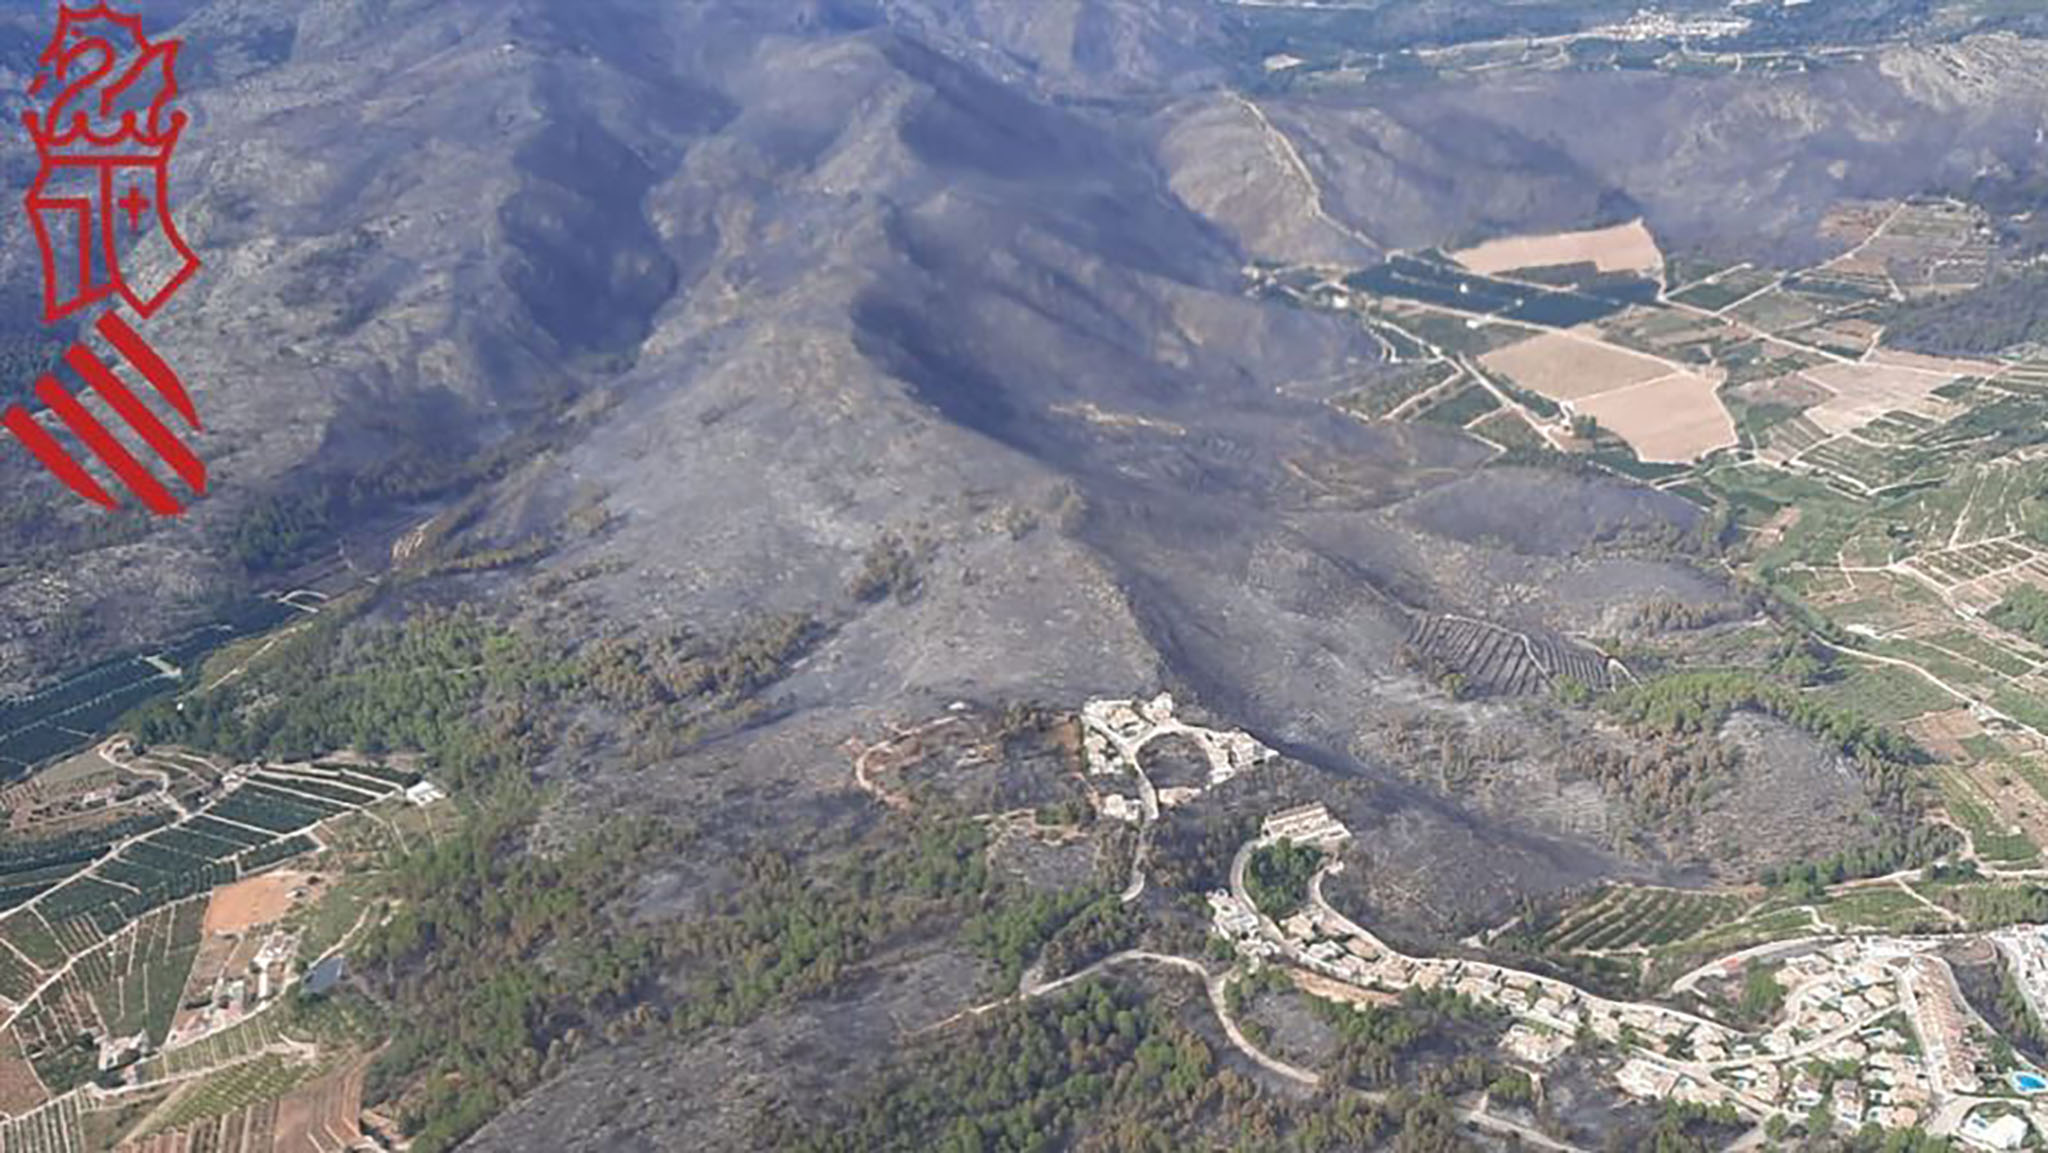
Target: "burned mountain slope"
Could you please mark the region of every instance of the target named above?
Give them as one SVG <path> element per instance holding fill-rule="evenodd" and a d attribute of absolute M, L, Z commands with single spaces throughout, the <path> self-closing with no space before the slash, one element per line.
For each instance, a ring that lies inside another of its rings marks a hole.
<path fill-rule="evenodd" d="M 1519 890 L 1567 886 L 1621 866 L 1596 852 L 1497 827 L 1417 791 L 1355 747 L 1361 719 L 1382 687 L 1408 677 L 1395 660 L 1417 609 L 1515 607 L 1532 619 L 1545 608 L 1509 586 L 1542 587 L 1567 563 L 1603 563 L 1595 525 L 1532 559 L 1506 547 L 1419 535 L 1398 508 L 1481 467 L 1492 450 L 1455 432 L 1365 426 L 1277 390 L 1282 383 L 1376 355 L 1361 333 L 1342 322 L 1246 300 L 1237 291 L 1238 250 L 1176 198 L 1117 121 L 1035 102 L 889 34 L 867 32 L 764 47 L 761 74 L 814 78 L 803 91 L 730 89 L 738 112 L 650 194 L 651 210 L 727 221 L 696 289 L 665 306 L 637 365 L 615 383 L 587 438 L 509 488 L 474 532 L 506 541 L 536 527 L 535 512 L 590 500 L 605 513 L 601 532 L 562 539 L 543 569 L 576 575 L 565 608 L 603 621 L 713 618 L 749 607 L 816 614 L 835 630 L 785 686 L 786 728 L 815 738 L 887 715 L 908 720 L 958 697 L 1060 704 L 1175 685 L 1325 769 L 1386 786 L 1352 816 L 1370 829 L 1392 814 L 1421 841 L 1453 829 L 1469 843 L 1511 839 L 1482 880 L 1448 873 L 1412 881 L 1445 905 L 1502 906 Z M 785 739 L 760 735 L 721 748 L 730 772 L 801 793 L 845 787 L 842 775 L 792 765 Z M 1043 172 L 974 144 L 983 138 L 1052 142 Z M 1673 505 L 1619 503 L 1643 522 L 1686 528 Z M 901 574 L 864 596 L 864 571 L 879 562 Z M 1563 504 L 1599 486 L 1560 480 Z M 694 790 L 699 773 L 682 769 L 664 779 Z"/>

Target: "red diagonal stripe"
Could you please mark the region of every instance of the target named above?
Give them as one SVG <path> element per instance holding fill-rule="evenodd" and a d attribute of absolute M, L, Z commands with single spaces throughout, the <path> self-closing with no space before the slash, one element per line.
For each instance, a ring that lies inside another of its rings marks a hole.
<path fill-rule="evenodd" d="M 0 416 L 0 420 L 38 459 L 49 471 L 75 492 L 91 501 L 109 509 L 117 508 L 117 503 L 35 420 L 30 413 L 18 405 L 12 405 Z"/>
<path fill-rule="evenodd" d="M 177 473 L 195 491 L 203 494 L 206 489 L 207 473 L 204 465 L 126 386 L 93 351 L 81 344 L 74 344 L 65 352 L 66 361 Z"/>
<path fill-rule="evenodd" d="M 142 337 L 112 309 L 101 314 L 97 324 L 98 330 L 128 362 L 140 371 L 161 396 L 176 409 L 194 430 L 202 428 L 194 406 L 177 375 Z"/>
<path fill-rule="evenodd" d="M 38 397 L 97 455 L 150 510 L 160 515 L 176 515 L 182 508 L 157 479 L 141 466 L 92 414 L 88 411 L 52 377 L 44 376 L 37 381 L 36 390 Z"/>

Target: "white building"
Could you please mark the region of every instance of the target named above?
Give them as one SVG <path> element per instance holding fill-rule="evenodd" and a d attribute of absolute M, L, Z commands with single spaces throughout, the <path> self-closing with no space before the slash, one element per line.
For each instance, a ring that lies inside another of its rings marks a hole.
<path fill-rule="evenodd" d="M 1139 801 L 1117 794 L 1101 794 L 1100 801 L 1100 812 L 1106 818 L 1134 823 L 1141 823 L 1143 818 L 1143 806 Z"/>
<path fill-rule="evenodd" d="M 1325 805 L 1316 803 L 1278 812 L 1266 817 L 1261 828 L 1265 837 L 1272 840 L 1287 839 L 1299 844 L 1333 846 L 1350 838 L 1351 834 L 1345 826 L 1330 815 Z"/>
<path fill-rule="evenodd" d="M 2030 1127 L 2022 1117 L 2008 1113 L 1993 1120 L 1980 1111 L 1968 1116 L 1957 1132 L 1964 1142 L 1977 1148 L 2000 1151 L 2019 1149 L 2024 1145 L 2030 1133 Z"/>

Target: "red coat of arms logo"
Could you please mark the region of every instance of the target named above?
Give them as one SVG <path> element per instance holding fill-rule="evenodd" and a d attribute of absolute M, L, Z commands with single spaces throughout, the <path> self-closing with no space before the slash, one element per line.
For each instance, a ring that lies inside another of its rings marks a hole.
<path fill-rule="evenodd" d="M 25 203 L 42 258 L 45 323 L 55 324 L 97 305 L 107 304 L 93 325 L 104 340 L 189 427 L 200 428 L 196 411 L 175 373 L 118 310 L 121 301 L 145 320 L 155 314 L 199 268 L 199 261 L 177 229 L 169 208 L 169 162 L 189 119 L 169 106 L 179 94 L 174 74 L 180 43 L 148 39 L 138 17 L 99 4 L 87 9 L 60 8 L 58 24 L 28 91 L 35 106 L 23 116 L 40 164 Z M 64 360 L 101 404 L 195 492 L 205 492 L 206 469 L 170 428 L 83 339 L 69 348 Z M 47 375 L 36 381 L 36 395 L 58 421 L 146 507 L 160 515 L 180 514 L 185 507 L 74 392 Z M 25 408 L 15 404 L 0 415 L 3 424 L 61 481 L 85 498 L 110 509 L 120 505 L 82 463 Z"/>

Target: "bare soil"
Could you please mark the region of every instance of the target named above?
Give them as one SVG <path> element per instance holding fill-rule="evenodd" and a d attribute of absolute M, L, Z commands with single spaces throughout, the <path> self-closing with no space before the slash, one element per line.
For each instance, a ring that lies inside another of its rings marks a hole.
<path fill-rule="evenodd" d="M 216 891 L 209 902 L 204 923 L 204 931 L 209 934 L 243 932 L 254 926 L 271 924 L 281 919 L 295 904 L 290 893 L 306 884 L 310 875 L 291 871 L 279 871 L 241 882 Z"/>
<path fill-rule="evenodd" d="M 1452 254 L 1453 258 L 1478 273 L 1489 275 L 1521 269 L 1592 263 L 1603 273 L 1637 272 L 1656 277 L 1663 269 L 1663 253 L 1641 219 L 1602 229 L 1496 239 Z"/>

